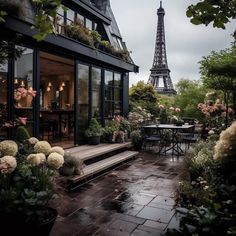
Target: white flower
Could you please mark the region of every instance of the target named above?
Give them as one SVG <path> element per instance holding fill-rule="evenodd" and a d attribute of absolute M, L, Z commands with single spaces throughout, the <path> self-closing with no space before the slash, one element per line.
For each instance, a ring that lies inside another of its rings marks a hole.
<path fill-rule="evenodd" d="M 46 141 L 40 141 L 36 143 L 34 147 L 34 151 L 37 153 L 42 153 L 46 155 L 48 155 L 50 153 L 51 145 Z"/>
<path fill-rule="evenodd" d="M 34 137 L 32 137 L 28 139 L 28 141 L 30 145 L 34 145 L 38 142 L 40 141 L 36 138 Z"/>
<path fill-rule="evenodd" d="M 31 154 L 29 155 L 28 155 L 26 159 L 30 166 L 37 166 L 41 164 L 41 162 L 40 155 L 35 154 Z"/>
<path fill-rule="evenodd" d="M 54 153 L 55 152 L 63 156 L 64 156 L 65 152 L 63 148 L 59 146 L 54 146 L 56 147 L 52 147 L 50 150 L 50 153 Z"/>
<path fill-rule="evenodd" d="M 210 130 L 208 133 L 210 135 L 211 135 L 215 134 L 214 130 Z"/>
<path fill-rule="evenodd" d="M 63 165 L 64 161 L 64 160 L 63 156 L 55 152 L 53 153 L 52 153 L 49 155 L 47 160 L 48 166 L 52 168 L 53 169 L 58 169 Z"/>
<path fill-rule="evenodd" d="M 16 155 L 18 151 L 18 147 L 16 143 L 17 142 L 15 142 L 11 140 L 7 140 L 0 142 L 0 151 L 2 156 L 16 156 Z"/>
<path fill-rule="evenodd" d="M 39 156 L 40 160 L 40 163 L 44 163 L 46 161 L 46 157 L 44 153 L 38 153 L 35 155 Z"/>
<path fill-rule="evenodd" d="M 8 166 L 7 171 L 7 173 L 12 173 L 15 169 L 17 166 L 17 162 L 15 157 L 11 156 L 5 156 L 1 158 L 0 159 L 0 163 L 2 164 L 6 164 Z"/>

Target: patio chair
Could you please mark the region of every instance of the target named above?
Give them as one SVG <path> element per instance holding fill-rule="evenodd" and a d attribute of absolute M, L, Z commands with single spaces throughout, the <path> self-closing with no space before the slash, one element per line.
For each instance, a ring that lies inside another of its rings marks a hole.
<path fill-rule="evenodd" d="M 192 132 L 194 133 L 189 133 L 184 135 L 183 140 L 184 145 L 185 143 L 185 153 L 187 149 L 189 149 L 191 144 L 196 143 L 200 140 L 201 136 L 201 134 L 200 133 L 196 133 Z"/>
<path fill-rule="evenodd" d="M 151 135 L 153 136 L 145 137 L 143 140 L 143 144 L 142 146 L 144 150 L 148 150 L 146 149 L 149 148 L 149 150 L 154 147 L 157 146 L 159 146 L 161 139 L 159 135 Z"/>

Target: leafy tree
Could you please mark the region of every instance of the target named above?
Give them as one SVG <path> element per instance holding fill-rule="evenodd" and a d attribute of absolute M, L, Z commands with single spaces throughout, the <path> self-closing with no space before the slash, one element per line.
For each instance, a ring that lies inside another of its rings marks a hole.
<path fill-rule="evenodd" d="M 187 17 L 191 18 L 191 22 L 196 25 L 203 24 L 207 25 L 212 22 L 213 22 L 213 27 L 221 28 L 225 29 L 225 24 L 227 24 L 231 20 L 236 18 L 236 0 L 203 0 L 194 5 L 194 4 L 190 5 L 187 9 L 186 13 Z"/>
<path fill-rule="evenodd" d="M 145 109 L 153 115 L 156 116 L 158 116 L 159 112 L 158 103 L 157 105 L 158 97 L 157 92 L 151 84 L 147 84 L 143 82 L 145 81 L 140 81 L 136 84 L 138 85 L 132 85 L 132 86 L 129 91 L 130 105 L 130 110 L 132 110 L 138 106 L 140 106 Z"/>
<path fill-rule="evenodd" d="M 203 115 L 201 111 L 197 109 L 198 104 L 204 102 L 205 94 L 206 94 L 206 90 L 200 82 L 188 79 L 182 79 L 177 83 L 176 87 L 177 91 L 177 95 L 175 98 L 175 106 L 176 106 L 180 107 L 182 111 L 182 115 L 186 117 L 192 117 L 201 120 L 203 119 Z"/>
<path fill-rule="evenodd" d="M 224 100 L 227 108 L 230 101 L 232 101 L 235 111 L 236 109 L 236 72 L 236 63 L 236 46 L 232 46 L 231 48 L 226 49 L 219 52 L 213 52 L 208 56 L 203 58 L 200 62 L 200 68 L 201 78 L 203 82 L 207 87 L 222 91 L 224 96 Z M 227 119 L 226 122 L 227 124 Z"/>
<path fill-rule="evenodd" d="M 132 101 L 137 101 L 135 102 L 142 101 L 146 101 L 154 103 L 158 102 L 157 101 L 157 93 L 154 88 L 151 84 L 145 84 L 144 81 L 140 81 L 136 84 L 138 85 L 132 85 L 132 86 L 129 91 L 130 99 Z"/>

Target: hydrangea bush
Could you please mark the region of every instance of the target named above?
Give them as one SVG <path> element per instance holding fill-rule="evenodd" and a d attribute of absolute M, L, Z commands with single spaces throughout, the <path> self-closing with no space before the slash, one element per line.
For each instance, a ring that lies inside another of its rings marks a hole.
<path fill-rule="evenodd" d="M 64 164 L 64 150 L 60 147 L 51 147 L 49 143 L 45 141 L 39 141 L 35 138 L 30 138 L 24 145 L 22 144 L 17 145 L 13 140 L 7 140 L 0 142 L 0 200 L 1 209 L 0 210 L 0 216 L 12 210 L 15 211 L 16 209 L 33 205 L 46 205 L 53 196 L 54 195 L 53 186 L 53 176 L 57 173 L 56 171 Z"/>

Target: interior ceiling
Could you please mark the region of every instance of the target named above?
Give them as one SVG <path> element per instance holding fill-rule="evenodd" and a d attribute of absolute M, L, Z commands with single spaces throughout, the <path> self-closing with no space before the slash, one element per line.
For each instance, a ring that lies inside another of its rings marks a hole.
<path fill-rule="evenodd" d="M 40 75 L 43 76 L 54 76 L 63 75 L 74 72 L 74 61 L 66 58 L 57 56 L 52 54 L 44 53 L 46 52 L 41 52 L 40 55 Z"/>

